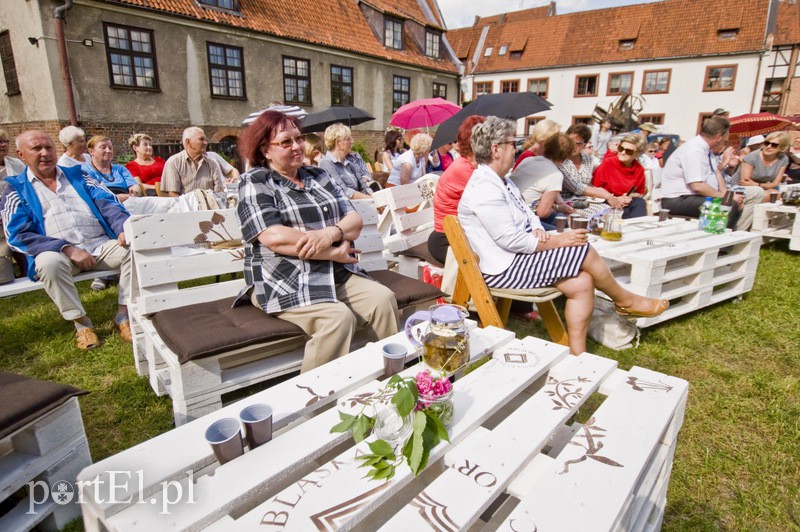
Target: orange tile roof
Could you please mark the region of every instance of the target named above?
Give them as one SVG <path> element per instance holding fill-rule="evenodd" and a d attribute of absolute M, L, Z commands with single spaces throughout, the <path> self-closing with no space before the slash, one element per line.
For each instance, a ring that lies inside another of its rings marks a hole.
<path fill-rule="evenodd" d="M 546 5 L 540 7 L 532 8 L 508 13 L 485 17 L 478 17 L 473 26 L 478 27 L 482 27 L 486 25 L 499 23 L 501 18 L 504 18 L 504 22 L 520 22 L 540 19 L 548 16 L 550 5 Z"/>
<path fill-rule="evenodd" d="M 713 10 L 720 15 L 709 14 L 709 3 L 692 0 L 664 0 L 659 2 L 580 12 L 514 22 L 513 13 L 509 13 L 505 22 L 491 25 L 483 49 L 491 46 L 493 51 L 490 57 L 484 57 L 482 51 L 475 73 L 482 73 L 543 68 L 572 65 L 591 64 L 676 57 L 735 54 L 756 51 L 762 48 L 764 38 L 768 0 L 714 0 Z M 448 39 L 456 50 L 473 50 L 480 34 L 466 28 L 448 32 Z M 520 58 L 512 59 L 509 53 L 501 57 L 497 53 L 502 45 L 511 45 L 528 36 L 535 36 L 534 40 L 529 40 Z M 720 41 L 717 32 L 723 29 L 733 29 L 739 27 L 735 39 Z M 620 40 L 635 39 L 635 44 L 631 50 L 619 50 Z M 797 13 L 797 6 L 784 6 L 779 14 Z M 462 40 L 470 40 L 472 44 L 466 45 Z M 785 27 L 798 29 L 796 25 Z"/>
<path fill-rule="evenodd" d="M 122 5 L 191 18 L 210 23 L 236 27 L 319 45 L 402 63 L 454 74 L 459 70 L 448 58 L 437 59 L 426 56 L 419 48 L 406 30 L 404 40 L 406 47 L 403 51 L 386 48 L 372 30 L 359 6 L 359 2 L 351 1 L 294 0 L 290 2 L 278 0 L 240 0 L 240 15 L 221 10 L 202 7 L 193 0 L 100 0 L 106 3 Z M 442 29 L 436 20 L 429 20 L 416 0 L 367 0 L 366 4 L 395 16 L 416 21 L 429 27 Z"/>
<path fill-rule="evenodd" d="M 791 45 L 800 43 L 800 3 L 796 2 L 791 3 L 784 0 L 779 5 L 776 32 L 775 31 L 774 45 Z"/>

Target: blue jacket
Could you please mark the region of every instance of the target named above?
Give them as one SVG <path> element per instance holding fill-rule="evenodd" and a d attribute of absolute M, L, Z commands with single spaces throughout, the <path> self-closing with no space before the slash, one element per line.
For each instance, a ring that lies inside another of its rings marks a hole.
<path fill-rule="evenodd" d="M 59 252 L 70 243 L 62 239 L 48 237 L 45 233 L 44 219 L 41 203 L 33 186 L 27 178 L 27 166 L 19 175 L 6 178 L 7 187 L 0 201 L 0 208 L 6 237 L 10 246 L 16 250 L 26 254 L 28 265 L 28 277 L 36 282 L 35 258 L 38 254 L 47 251 Z M 111 192 L 95 180 L 85 175 L 78 166 L 69 168 L 59 167 L 99 221 L 109 238 L 114 240 L 122 232 L 124 223 L 130 215 L 123 206 Z"/>

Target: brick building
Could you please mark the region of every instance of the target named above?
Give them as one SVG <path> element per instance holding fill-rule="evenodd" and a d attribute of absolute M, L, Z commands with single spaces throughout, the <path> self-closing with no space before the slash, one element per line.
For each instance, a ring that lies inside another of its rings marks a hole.
<path fill-rule="evenodd" d="M 346 0 L 297 0 L 289 3 L 276 0 L 49 0 L 4 0 L 0 16 L 0 54 L 4 75 L 0 81 L 0 124 L 13 135 L 35 126 L 54 134 L 70 121 L 72 99 L 76 119 L 86 133 L 110 135 L 119 154 L 128 151 L 126 140 L 134 131 L 150 133 L 156 144 L 179 144 L 182 130 L 189 125 L 203 126 L 212 143 L 223 143 L 223 151 L 233 146 L 243 118 L 274 100 L 298 105 L 310 112 L 336 105 L 353 105 L 366 110 L 377 119 L 356 128 L 356 137 L 366 138 L 371 151 L 380 145 L 393 110 L 404 102 L 437 95 L 458 101 L 458 64 L 444 35 L 444 22 L 435 0 Z M 64 45 L 72 80 L 70 97 L 59 60 L 59 34 L 54 9 L 68 5 L 63 22 Z"/>

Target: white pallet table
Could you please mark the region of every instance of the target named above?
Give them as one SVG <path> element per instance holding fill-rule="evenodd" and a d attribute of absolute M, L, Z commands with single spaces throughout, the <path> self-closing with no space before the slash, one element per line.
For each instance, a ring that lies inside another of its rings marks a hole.
<path fill-rule="evenodd" d="M 379 347 L 387 342 L 399 342 L 410 345 L 402 332 L 388 339 L 373 344 L 263 391 L 100 462 L 82 471 L 78 479 L 94 483 L 81 486 L 86 502 L 83 506 L 84 522 L 88 530 L 97 530 L 101 526 L 109 530 L 147 529 L 154 530 L 197 528 L 212 524 L 237 508 L 255 506 L 269 490 L 275 491 L 283 480 L 304 472 L 314 458 L 349 438 L 341 434 L 329 434 L 328 429 L 339 420 L 337 410 L 324 410 L 345 395 L 375 389 L 384 367 Z M 202 434 L 212 422 L 223 417 L 236 417 L 243 407 L 258 403 L 267 403 L 273 407 L 274 428 L 287 430 L 271 442 L 219 468 Z M 472 329 L 470 347 L 473 360 L 513 340 L 513 333 L 496 328 Z M 170 493 L 164 493 L 164 482 L 188 480 L 187 472 L 192 474 L 194 496 L 198 503 L 171 507 L 169 515 L 160 514 L 161 504 Z M 137 478 L 117 479 L 116 501 L 109 502 L 112 471 L 137 471 Z M 322 414 L 287 429 L 290 424 L 318 412 Z M 152 504 L 137 504 L 136 500 L 157 501 Z M 416 356 L 410 349 L 409 360 Z"/>
<path fill-rule="evenodd" d="M 695 223 L 672 219 L 659 223 L 653 218 L 639 218 L 626 221 L 622 241 L 610 242 L 594 236 L 589 240 L 609 266 L 619 282 L 629 290 L 646 297 L 670 299 L 672 304 L 666 312 L 656 318 L 640 318 L 635 321 L 639 327 L 647 327 L 721 301 L 736 297 L 752 289 L 758 264 L 761 241 L 760 235 L 737 231 L 714 235 L 698 230 Z"/>
<path fill-rule="evenodd" d="M 593 530 L 623 530 L 636 529 L 634 525 L 660 519 L 652 513 L 663 507 L 664 488 L 668 480 L 677 433 L 682 423 L 688 389 L 686 381 L 640 368 L 633 367 L 628 377 L 603 403 L 589 420 L 550 464 L 549 471 L 545 472 L 498 529 L 503 531 L 518 530 L 558 531 L 583 529 L 589 522 Z"/>
<path fill-rule="evenodd" d="M 365 518 L 384 519 L 383 505 L 416 479 L 405 464 L 398 465 L 394 478 L 384 482 L 376 482 L 365 479 L 356 457 L 370 450 L 365 441 L 346 450 L 300 481 L 292 483 L 285 489 L 244 515 L 225 523 L 226 528 L 233 530 L 249 530 L 260 524 L 263 530 L 348 530 L 359 525 L 370 530 L 374 524 L 363 524 Z M 547 372 L 549 368 L 568 355 L 566 347 L 532 338 L 517 340 L 498 350 L 495 358 L 456 382 L 455 415 L 449 430 L 451 444 L 444 442 L 430 451 L 429 464 L 433 463 L 470 434 L 493 414 L 502 408 Z M 519 353 L 520 349 L 537 354 L 518 364 L 515 357 L 508 362 L 502 362 L 504 353 Z"/>
<path fill-rule="evenodd" d="M 751 231 L 759 233 L 765 238 L 774 239 L 789 239 L 789 250 L 800 251 L 800 215 L 799 217 L 800 207 L 785 205 L 780 201 L 776 203 L 762 203 L 755 206 L 754 217 Z"/>
<path fill-rule="evenodd" d="M 26 277 L 16 279 L 10 283 L 0 284 L 0 298 L 13 296 L 23 293 L 44 289 L 44 285 L 38 281 L 35 282 Z M 94 271 L 82 272 L 74 276 L 75 283 L 99 277 L 101 278 L 118 274 L 120 270 L 92 270 Z"/>
<path fill-rule="evenodd" d="M 68 401 L 0 441 L 0 503 L 31 482 L 42 481 L 54 490 L 58 481 L 65 481 L 75 486 L 76 477 L 81 469 L 92 463 L 81 417 L 78 399 L 72 396 Z M 0 516 L 0 530 L 29 530 L 37 527 L 48 530 L 59 530 L 81 513 L 76 496 L 69 504 L 57 504 L 52 497 L 44 497 L 44 488 L 40 486 L 32 494 L 27 487 L 27 495 L 12 509 Z"/>
<path fill-rule="evenodd" d="M 437 530 L 439 525 L 446 522 L 452 530 L 465 529 L 473 525 L 479 517 L 533 458 L 538 455 L 555 431 L 568 420 L 590 395 L 598 390 L 600 384 L 616 367 L 615 361 L 585 353 L 578 357 L 569 357 L 553 368 L 548 377 L 548 383 L 491 431 L 477 432 L 445 456 L 445 464 L 449 468 L 391 519 L 381 530 Z"/>

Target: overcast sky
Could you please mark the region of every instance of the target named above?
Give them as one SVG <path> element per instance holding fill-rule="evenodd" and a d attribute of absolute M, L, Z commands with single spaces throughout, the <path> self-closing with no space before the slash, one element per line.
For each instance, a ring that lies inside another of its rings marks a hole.
<path fill-rule="evenodd" d="M 473 25 L 475 15 L 486 16 L 543 6 L 550 3 L 546 0 L 438 0 L 439 7 L 442 11 L 448 30 Z M 563 14 L 571 12 L 588 10 L 651 2 L 656 0 L 556 0 L 556 8 L 557 14 Z"/>

